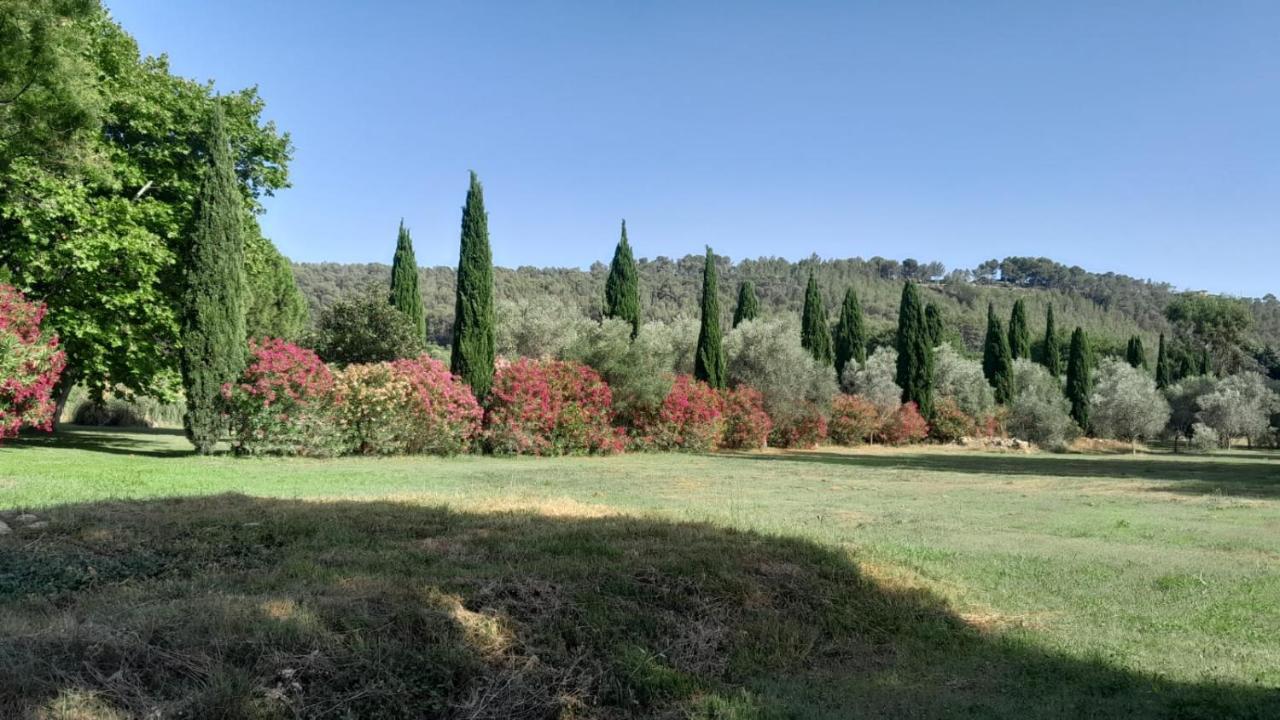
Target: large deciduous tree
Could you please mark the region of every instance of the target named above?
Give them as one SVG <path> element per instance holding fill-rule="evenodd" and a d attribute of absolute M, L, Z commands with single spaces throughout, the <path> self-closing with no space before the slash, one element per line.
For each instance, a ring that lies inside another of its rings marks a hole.
<path fill-rule="evenodd" d="M 739 284 L 737 301 L 732 321 L 732 325 L 735 329 L 739 324 L 745 321 L 755 320 L 759 314 L 758 300 L 752 280 L 744 280 Z"/>
<path fill-rule="evenodd" d="M 1030 359 L 1030 336 L 1025 304 L 1022 299 L 1017 299 L 1013 306 L 1008 328 L 1011 357 L 1015 360 L 1020 359 Z"/>
<path fill-rule="evenodd" d="M 1072 334 L 1069 355 L 1065 393 L 1071 405 L 1071 416 L 1082 429 L 1087 431 L 1089 427 L 1089 401 L 1091 390 L 1091 355 L 1086 336 L 1083 328 L 1077 327 Z"/>
<path fill-rule="evenodd" d="M 806 287 L 801 324 L 801 345 L 809 351 L 816 361 L 828 365 L 834 362 L 831 333 L 828 325 L 825 308 L 815 276 L 811 271 Z"/>
<path fill-rule="evenodd" d="M 408 318 L 420 338 L 426 339 L 426 316 L 419 284 L 419 273 L 410 233 L 401 220 L 398 231 L 397 242 L 392 264 L 390 292 L 390 304 Z"/>
<path fill-rule="evenodd" d="M 628 240 L 625 220 L 622 220 L 621 236 L 616 248 L 605 285 L 604 316 L 623 320 L 631 325 L 633 339 L 638 335 L 640 327 L 639 283 L 637 267 Z"/>
<path fill-rule="evenodd" d="M 192 233 L 184 259 L 184 288 L 181 309 L 181 367 L 187 407 L 184 423 L 188 438 L 200 453 L 209 454 L 225 432 L 221 396 L 222 387 L 238 379 L 246 361 L 245 298 L 247 286 L 244 271 L 243 206 L 236 180 L 222 112 L 215 108 L 203 150 L 207 160 L 205 176 L 196 199 Z"/>
<path fill-rule="evenodd" d="M 995 390 L 996 401 L 1003 404 L 1012 399 L 1012 373 L 1013 361 L 1008 340 L 992 304 L 988 305 L 988 321 L 985 339 L 982 366 L 984 375 Z"/>
<path fill-rule="evenodd" d="M 845 369 L 850 362 L 860 365 L 866 362 L 866 350 L 867 340 L 863 312 L 856 291 L 852 286 L 846 290 L 842 304 L 839 319 L 833 339 L 835 363 L 838 378 L 843 378 Z"/>
<path fill-rule="evenodd" d="M 927 418 L 932 416 L 932 392 L 933 344 L 929 334 L 923 305 L 915 282 L 907 282 L 904 287 L 900 304 L 896 345 L 897 353 L 896 382 L 902 389 L 902 402 L 915 402 L 921 414 Z"/>
<path fill-rule="evenodd" d="M 492 385 L 495 357 L 494 285 L 492 261 L 482 187 L 474 170 L 470 175 L 470 184 L 462 214 L 460 252 L 457 280 L 451 363 L 452 372 L 460 377 L 470 386 L 477 397 L 483 401 Z"/>
<path fill-rule="evenodd" d="M 696 379 L 707 383 L 714 388 L 724 388 L 726 384 L 726 376 L 725 363 L 720 326 L 717 271 L 714 256 L 711 248 L 707 247 L 703 273 L 701 311 L 701 321 L 696 350 L 694 374 Z"/>

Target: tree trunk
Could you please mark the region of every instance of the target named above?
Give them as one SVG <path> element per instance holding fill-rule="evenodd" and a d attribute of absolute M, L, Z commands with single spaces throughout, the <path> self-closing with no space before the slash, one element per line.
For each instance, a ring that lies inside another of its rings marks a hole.
<path fill-rule="evenodd" d="M 55 389 L 55 410 L 53 420 L 53 429 L 56 433 L 60 428 L 62 424 L 62 417 L 64 412 L 71 392 L 77 381 L 74 373 L 68 370 L 64 371 Z"/>

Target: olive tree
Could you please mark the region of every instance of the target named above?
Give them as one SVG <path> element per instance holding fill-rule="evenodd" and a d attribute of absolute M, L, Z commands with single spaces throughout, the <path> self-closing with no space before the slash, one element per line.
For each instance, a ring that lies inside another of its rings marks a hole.
<path fill-rule="evenodd" d="M 984 376 L 981 362 L 964 357 L 950 345 L 944 344 L 935 349 L 933 373 L 934 393 L 940 398 L 951 398 L 960 410 L 972 418 L 982 418 L 991 414 L 995 407 L 994 390 Z"/>
<path fill-rule="evenodd" d="M 1071 405 L 1064 395 L 1060 381 L 1043 366 L 1024 359 L 1020 359 L 1013 362 L 1010 385 L 1011 398 L 1007 406 L 1009 412 L 1007 426 L 1012 435 L 1051 449 L 1062 449 L 1079 435 L 1079 428 L 1070 415 Z"/>
<path fill-rule="evenodd" d="M 1154 380 L 1147 372 L 1120 359 L 1108 358 L 1100 362 L 1090 398 L 1092 428 L 1098 436 L 1135 442 L 1139 439 L 1155 437 L 1164 429 L 1170 417 L 1171 411 L 1169 403 L 1156 387 Z"/>

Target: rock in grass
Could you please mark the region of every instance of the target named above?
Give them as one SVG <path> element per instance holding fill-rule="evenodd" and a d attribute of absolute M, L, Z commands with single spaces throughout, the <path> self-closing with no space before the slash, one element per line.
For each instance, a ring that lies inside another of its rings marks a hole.
<path fill-rule="evenodd" d="M 27 528 L 36 530 L 41 529 L 48 527 L 50 521 L 44 520 L 41 521 L 33 522 L 28 525 Z"/>
<path fill-rule="evenodd" d="M 12 531 L 8 524 L 1 520 L 0 521 L 0 535 L 6 535 L 11 533 Z"/>
<path fill-rule="evenodd" d="M 24 513 L 19 515 L 15 519 L 15 521 L 20 523 L 27 524 L 34 522 L 39 518 L 33 514 L 28 513 Z"/>

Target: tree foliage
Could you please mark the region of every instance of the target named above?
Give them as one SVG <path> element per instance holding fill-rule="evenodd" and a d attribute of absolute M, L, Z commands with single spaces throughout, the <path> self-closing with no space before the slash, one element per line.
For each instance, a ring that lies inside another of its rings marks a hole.
<path fill-rule="evenodd" d="M 1157 359 L 1155 375 L 1155 381 L 1158 388 L 1163 389 L 1170 387 L 1172 383 L 1172 371 L 1169 358 L 1166 349 L 1165 336 L 1162 332 L 1159 336 Z"/>
<path fill-rule="evenodd" d="M 1141 337 L 1135 335 L 1130 338 L 1127 345 L 1125 359 L 1128 364 L 1135 368 L 1140 368 L 1145 370 L 1147 366 L 1146 352 Z"/>
<path fill-rule="evenodd" d="M 750 280 L 744 280 L 739 283 L 737 301 L 731 326 L 735 328 L 742 322 L 757 319 L 759 315 L 759 305 L 754 283 Z"/>
<path fill-rule="evenodd" d="M 352 293 L 322 311 L 310 343 L 319 356 L 327 362 L 341 365 L 390 361 L 417 356 L 423 352 L 424 342 L 410 318 L 389 304 L 382 287 L 370 286 L 363 291 Z"/>
<path fill-rule="evenodd" d="M 1029 326 L 1027 322 L 1026 307 L 1023 299 L 1019 299 L 1014 302 L 1008 327 L 1010 352 L 1012 359 L 1030 359 L 1031 353 Z"/>
<path fill-rule="evenodd" d="M 983 348 L 982 366 L 984 375 L 995 390 L 995 398 L 998 403 L 1006 403 L 1012 397 L 1011 374 L 1013 360 L 1007 337 L 995 312 L 993 305 L 989 305 L 987 333 Z"/>
<path fill-rule="evenodd" d="M 928 302 L 925 307 L 925 320 L 929 340 L 932 346 L 936 347 L 942 344 L 944 340 L 945 328 L 941 310 L 935 302 Z"/>
<path fill-rule="evenodd" d="M 470 183 L 462 215 L 460 251 L 456 289 L 456 297 L 451 362 L 451 371 L 462 378 L 471 388 L 476 397 L 483 402 L 492 383 L 496 348 L 493 269 L 482 187 L 475 172 L 470 172 Z"/>
<path fill-rule="evenodd" d="M 865 324 L 862 308 L 855 289 L 850 286 L 846 291 L 841 307 L 841 311 L 833 339 L 834 345 L 834 357 L 837 377 L 842 377 L 850 362 L 860 365 L 866 361 L 867 343 Z"/>
<path fill-rule="evenodd" d="M 605 284 L 604 303 L 604 316 L 623 320 L 631 324 L 633 338 L 640 332 L 639 281 L 635 261 L 628 241 L 625 220 L 622 220 L 621 236 L 616 248 Z"/>
<path fill-rule="evenodd" d="M 208 164 L 195 206 L 193 230 L 184 259 L 184 287 L 181 320 L 181 364 L 187 409 L 184 424 L 189 439 L 200 453 L 209 454 L 225 432 L 221 398 L 221 387 L 237 380 L 244 368 L 246 359 L 245 302 L 247 285 L 244 272 L 243 206 L 236 180 L 222 112 L 215 108 L 203 148 Z"/>
<path fill-rule="evenodd" d="M 725 363 L 720 326 L 717 272 L 714 255 L 708 246 L 704 262 L 700 327 L 695 358 L 694 377 L 717 389 L 726 387 Z"/>
<path fill-rule="evenodd" d="M 420 336 L 426 339 L 426 318 L 419 286 L 419 273 L 410 233 L 401 220 L 398 231 L 397 242 L 392 264 L 389 303 L 398 310 L 406 315 Z"/>
<path fill-rule="evenodd" d="M 1084 431 L 1089 429 L 1089 399 L 1092 388 L 1091 381 L 1091 355 L 1084 329 L 1077 327 L 1072 334 L 1067 372 L 1066 395 L 1071 405 L 1071 416 Z"/>
<path fill-rule="evenodd" d="M 1060 376 L 1062 371 L 1061 362 L 1061 351 L 1059 341 L 1056 332 L 1056 326 L 1053 306 L 1049 305 L 1046 310 L 1046 329 L 1042 347 L 1042 361 L 1048 371 L 1055 377 Z"/>
<path fill-rule="evenodd" d="M 834 356 L 831 333 L 828 325 L 825 307 L 816 279 L 811 274 L 806 286 L 805 301 L 802 312 L 800 337 L 802 346 L 810 352 L 816 361 L 826 364 L 834 364 Z"/>
<path fill-rule="evenodd" d="M 921 414 L 927 418 L 932 414 L 933 364 L 933 343 L 926 322 L 924 310 L 916 283 L 908 282 L 904 285 L 900 308 L 896 347 L 898 354 L 895 382 L 902 388 L 902 402 L 915 403 Z"/>
<path fill-rule="evenodd" d="M 1156 387 L 1152 378 L 1144 371 L 1128 362 L 1110 358 L 1101 361 L 1090 399 L 1090 419 L 1094 432 L 1100 437 L 1131 441 L 1155 438 L 1165 427 L 1170 417 L 1170 405 Z"/>

